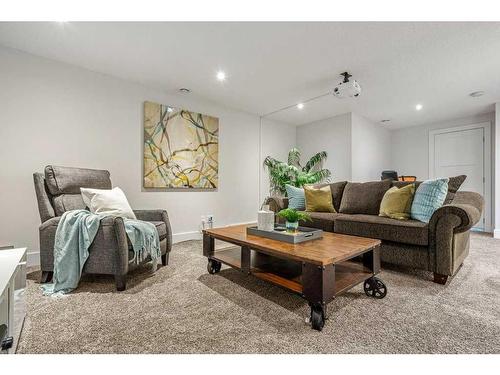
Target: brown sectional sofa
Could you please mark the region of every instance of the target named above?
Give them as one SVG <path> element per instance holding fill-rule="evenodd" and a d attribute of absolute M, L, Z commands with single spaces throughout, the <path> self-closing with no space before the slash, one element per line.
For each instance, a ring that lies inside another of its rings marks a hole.
<path fill-rule="evenodd" d="M 325 231 L 381 239 L 381 262 L 426 270 L 433 272 L 435 282 L 445 284 L 449 275 L 453 276 L 458 270 L 468 254 L 470 229 L 480 220 L 485 202 L 480 194 L 457 190 L 466 176 L 457 176 L 450 179 L 448 195 L 444 205 L 434 213 L 429 223 L 412 220 L 399 220 L 378 216 L 379 205 L 385 192 L 392 186 L 403 186 L 413 182 L 400 182 L 387 180 L 362 183 L 337 182 L 330 184 L 336 213 L 309 212 L 313 222 L 300 223 L 302 225 L 321 229 Z M 281 197 L 270 197 L 265 200 L 274 212 L 288 207 L 288 199 Z"/>

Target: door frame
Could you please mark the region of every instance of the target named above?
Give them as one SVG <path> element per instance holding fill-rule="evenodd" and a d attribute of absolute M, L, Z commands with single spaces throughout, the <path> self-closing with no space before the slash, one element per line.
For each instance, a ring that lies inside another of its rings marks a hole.
<path fill-rule="evenodd" d="M 491 136 L 491 122 L 489 121 L 462 126 L 431 130 L 429 132 L 429 167 L 429 178 L 435 178 L 434 164 L 435 150 L 435 136 L 441 134 L 457 132 L 482 128 L 483 130 L 483 166 L 484 188 L 484 193 L 485 207 L 483 217 L 484 220 L 483 225 L 485 232 L 492 232 L 492 201 L 491 197 L 492 187 L 491 152 L 492 151 Z"/>

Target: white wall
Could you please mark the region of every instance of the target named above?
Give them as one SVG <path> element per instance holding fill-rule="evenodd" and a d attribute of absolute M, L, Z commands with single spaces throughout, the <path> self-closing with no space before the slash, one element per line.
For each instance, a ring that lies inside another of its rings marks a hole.
<path fill-rule="evenodd" d="M 498 183 L 495 183 L 495 164 L 500 165 L 495 163 L 493 155 L 495 155 L 495 122 L 497 125 L 499 120 L 495 121 L 495 112 L 437 123 L 394 130 L 391 132 L 392 150 L 392 164 L 394 169 L 401 175 L 415 175 L 420 180 L 424 180 L 429 178 L 429 130 L 449 128 L 487 122 L 491 122 L 491 154 L 492 156 L 491 171 L 485 171 L 491 174 L 491 180 L 493 184 L 492 192 L 495 192 L 495 185 L 498 190 Z M 491 203 L 491 217 L 495 219 L 495 212 L 499 214 L 500 206 L 495 210 L 495 203 Z M 500 225 L 500 216 L 494 222 L 496 226 Z M 492 193 L 492 202 L 495 202 L 496 193 Z"/>
<path fill-rule="evenodd" d="M 361 182 L 379 180 L 383 170 L 391 169 L 391 138 L 390 131 L 378 124 L 373 123 L 362 116 L 352 113 L 352 181 L 357 181 Z"/>
<path fill-rule="evenodd" d="M 134 208 L 163 208 L 168 210 L 175 238 L 179 240 L 191 238 L 198 233 L 201 215 L 214 214 L 217 225 L 255 221 L 259 202 L 259 135 L 260 117 L 226 108 L 191 95 L 168 95 L 163 92 L 101 74 L 4 48 L 0 48 L 0 163 L 0 245 L 28 246 L 29 251 L 38 251 L 38 227 L 40 223 L 32 178 L 32 172 L 42 171 L 45 165 L 51 164 L 68 166 L 109 169 L 114 186 L 121 186 Z M 142 110 L 145 99 L 220 117 L 219 188 L 214 192 L 142 191 L 142 145 L 143 139 Z M 273 131 L 267 136 L 266 147 L 282 150 L 279 134 Z M 286 141 L 282 149 L 289 148 Z"/>
<path fill-rule="evenodd" d="M 430 130 L 460 126 L 489 121 L 494 124 L 495 116 L 494 112 L 482 115 L 464 118 L 443 122 L 392 130 L 391 134 L 392 150 L 392 157 L 391 157 L 393 168 L 401 175 L 415 175 L 420 180 L 424 180 L 429 178 L 429 142 L 428 138 Z"/>
<path fill-rule="evenodd" d="M 270 195 L 269 172 L 263 168 L 262 163 L 267 156 L 270 156 L 282 161 L 286 161 L 288 157 L 288 151 L 296 146 L 296 127 L 292 125 L 277 122 L 266 119 L 262 119 L 261 135 L 261 182 L 260 197 L 259 201 L 263 202 L 266 197 Z"/>
<path fill-rule="evenodd" d="M 391 140 L 390 131 L 355 113 L 348 113 L 331 118 L 298 126 L 297 131 L 297 146 L 302 151 L 305 161 L 314 154 L 323 150 L 328 151 L 328 158 L 324 166 L 332 171 L 334 181 L 346 180 L 351 181 L 366 181 L 379 180 L 381 171 L 391 168 Z"/>
<path fill-rule="evenodd" d="M 302 153 L 302 159 L 307 160 L 316 153 L 320 151 L 327 151 L 328 157 L 323 167 L 329 169 L 332 173 L 332 181 L 342 181 L 346 180 L 350 181 L 352 176 L 351 165 L 351 114 L 347 113 L 342 115 L 303 125 L 297 127 L 297 146 Z"/>

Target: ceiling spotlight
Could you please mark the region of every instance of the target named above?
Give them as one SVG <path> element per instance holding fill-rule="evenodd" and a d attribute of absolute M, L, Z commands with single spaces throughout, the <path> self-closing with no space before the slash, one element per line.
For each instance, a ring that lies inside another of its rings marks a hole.
<path fill-rule="evenodd" d="M 190 89 L 186 88 L 180 88 L 179 91 L 183 93 L 190 93 L 191 91 Z"/>
<path fill-rule="evenodd" d="M 417 104 L 415 107 L 416 110 L 419 111 L 423 108 L 423 105 L 421 104 Z"/>
<path fill-rule="evenodd" d="M 478 97 L 482 96 L 486 93 L 483 91 L 475 91 L 477 92 L 473 92 L 468 95 L 475 98 Z"/>
<path fill-rule="evenodd" d="M 304 104 L 302 103 L 298 103 L 297 106 L 298 109 L 301 110 L 304 108 Z"/>
<path fill-rule="evenodd" d="M 216 76 L 217 78 L 217 80 L 221 81 L 225 81 L 226 77 L 226 76 L 225 72 L 221 71 L 218 71 Z"/>

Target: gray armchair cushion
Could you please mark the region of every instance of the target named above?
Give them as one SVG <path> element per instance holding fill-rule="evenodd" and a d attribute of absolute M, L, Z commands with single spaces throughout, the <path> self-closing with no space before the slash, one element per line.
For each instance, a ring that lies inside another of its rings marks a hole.
<path fill-rule="evenodd" d="M 112 186 L 109 171 L 105 170 L 100 170 L 55 166 L 50 166 L 50 165 L 45 168 L 45 175 L 46 183 L 50 192 L 52 195 L 69 194 L 80 194 L 80 188 L 83 187 L 101 189 L 111 189 Z"/>
<path fill-rule="evenodd" d="M 379 214 L 380 204 L 385 193 L 392 185 L 392 180 L 382 180 L 384 181 L 379 181 L 360 183 L 354 183 L 348 182 L 343 193 L 339 212 L 349 214 L 360 214 L 377 215 Z"/>
<path fill-rule="evenodd" d="M 155 226 L 157 231 L 159 235 L 159 239 L 162 240 L 167 237 L 167 230 L 165 222 L 161 221 L 151 221 Z"/>
<path fill-rule="evenodd" d="M 61 195 L 54 197 L 53 200 L 54 209 L 57 216 L 61 216 L 65 212 L 70 210 L 83 209 L 87 208 L 84 202 L 80 194 L 61 194 Z"/>
<path fill-rule="evenodd" d="M 372 215 L 339 215 L 335 220 L 335 232 L 345 234 L 379 239 L 383 240 L 422 246 L 428 245 L 428 236 L 429 232 L 427 223 L 411 220 L 399 220 Z"/>
<path fill-rule="evenodd" d="M 46 184 L 44 176 L 42 173 L 34 173 L 33 176 L 35 189 L 39 211 L 40 218 L 42 223 L 46 221 L 55 216 L 55 212 L 49 197 L 50 193 Z"/>

